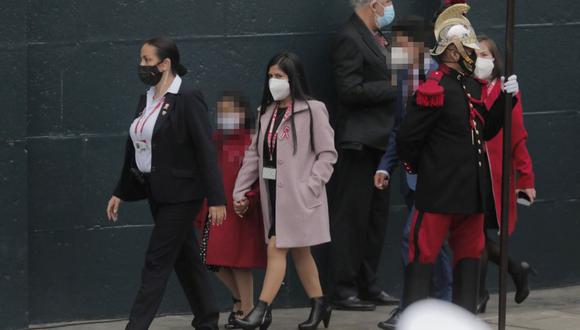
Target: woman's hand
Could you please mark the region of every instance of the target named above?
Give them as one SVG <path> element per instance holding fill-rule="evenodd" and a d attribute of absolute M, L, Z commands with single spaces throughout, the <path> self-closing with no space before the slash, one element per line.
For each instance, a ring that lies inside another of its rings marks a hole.
<path fill-rule="evenodd" d="M 109 220 L 115 222 L 118 220 L 118 210 L 121 203 L 121 199 L 115 196 L 112 196 L 108 203 L 107 210 L 107 215 Z"/>
<path fill-rule="evenodd" d="M 535 201 L 536 197 L 536 192 L 535 188 L 526 188 L 524 189 L 517 189 L 516 191 L 516 195 L 520 192 L 524 192 L 529 198 L 531 203 L 533 203 Z"/>
<path fill-rule="evenodd" d="M 225 204 L 220 206 L 215 206 L 209 207 L 209 213 L 208 217 L 214 227 L 216 224 L 217 226 L 221 225 L 226 218 L 226 208 Z"/>
<path fill-rule="evenodd" d="M 376 188 L 380 190 L 384 190 L 389 184 L 389 177 L 386 173 L 382 172 L 377 172 L 374 176 L 374 184 Z"/>
<path fill-rule="evenodd" d="M 239 217 L 242 218 L 247 211 L 249 207 L 249 200 L 246 198 L 243 199 L 238 201 L 235 201 L 234 204 L 234 210 Z"/>

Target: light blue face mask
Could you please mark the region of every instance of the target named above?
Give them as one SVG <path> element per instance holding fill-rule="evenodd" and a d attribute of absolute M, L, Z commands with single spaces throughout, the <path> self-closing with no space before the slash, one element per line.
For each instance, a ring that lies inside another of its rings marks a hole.
<path fill-rule="evenodd" d="M 395 17 L 395 12 L 394 7 L 392 4 L 384 8 L 384 14 L 385 15 L 381 16 L 376 15 L 376 22 L 379 29 L 381 29 L 389 25 L 393 22 Z M 380 3 L 379 1 L 379 5 L 384 6 Z"/>

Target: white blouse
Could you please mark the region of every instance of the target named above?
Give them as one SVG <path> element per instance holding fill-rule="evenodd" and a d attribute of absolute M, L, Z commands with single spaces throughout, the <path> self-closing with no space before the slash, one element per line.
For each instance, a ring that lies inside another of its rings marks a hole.
<path fill-rule="evenodd" d="M 164 110 L 165 98 L 166 93 L 177 94 L 180 88 L 182 81 L 181 77 L 176 76 L 169 88 L 164 96 L 154 99 L 155 91 L 155 87 L 151 87 L 148 91 L 146 97 L 146 106 L 140 115 L 135 119 L 130 127 L 130 136 L 135 148 L 135 158 L 138 169 L 143 173 L 151 173 L 152 148 L 151 147 L 154 128 L 160 113 Z"/>

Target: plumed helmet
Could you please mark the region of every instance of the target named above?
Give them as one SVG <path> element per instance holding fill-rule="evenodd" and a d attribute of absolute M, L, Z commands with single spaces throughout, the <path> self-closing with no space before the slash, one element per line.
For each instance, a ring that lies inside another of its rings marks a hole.
<path fill-rule="evenodd" d="M 431 50 L 431 54 L 435 56 L 441 55 L 446 50 L 449 45 L 454 44 L 463 57 L 468 57 L 464 47 L 475 49 L 480 49 L 476 34 L 471 24 L 466 15 L 470 8 L 469 5 L 460 3 L 451 6 L 445 9 L 438 17 L 435 23 L 434 32 L 436 40 L 436 44 L 435 48 Z"/>

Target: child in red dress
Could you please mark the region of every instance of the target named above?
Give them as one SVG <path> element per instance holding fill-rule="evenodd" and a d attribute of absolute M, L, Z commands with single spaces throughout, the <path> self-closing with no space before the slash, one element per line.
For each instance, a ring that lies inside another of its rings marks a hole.
<path fill-rule="evenodd" d="M 252 201 L 252 207 L 243 218 L 235 216 L 232 200 L 227 201 L 227 212 L 230 216 L 219 226 L 212 225 L 206 218 L 207 212 L 200 212 L 200 217 L 196 221 L 203 229 L 202 248 L 202 259 L 209 269 L 215 272 L 218 277 L 228 288 L 231 292 L 234 304 L 233 310 L 226 325 L 226 329 L 235 329 L 233 322 L 234 318 L 242 318 L 253 309 L 253 277 L 251 269 L 258 268 L 266 268 L 266 247 L 263 236 L 264 232 L 259 199 L 259 189 L 257 184 L 246 196 Z M 251 124 L 254 120 L 246 115 L 248 107 L 246 102 L 239 96 L 234 93 L 228 93 L 221 98 L 217 106 L 218 113 L 217 130 L 213 137 L 218 155 L 218 159 L 223 175 L 224 190 L 227 196 L 232 196 L 235 181 L 242 162 L 245 150 L 251 141 Z"/>

